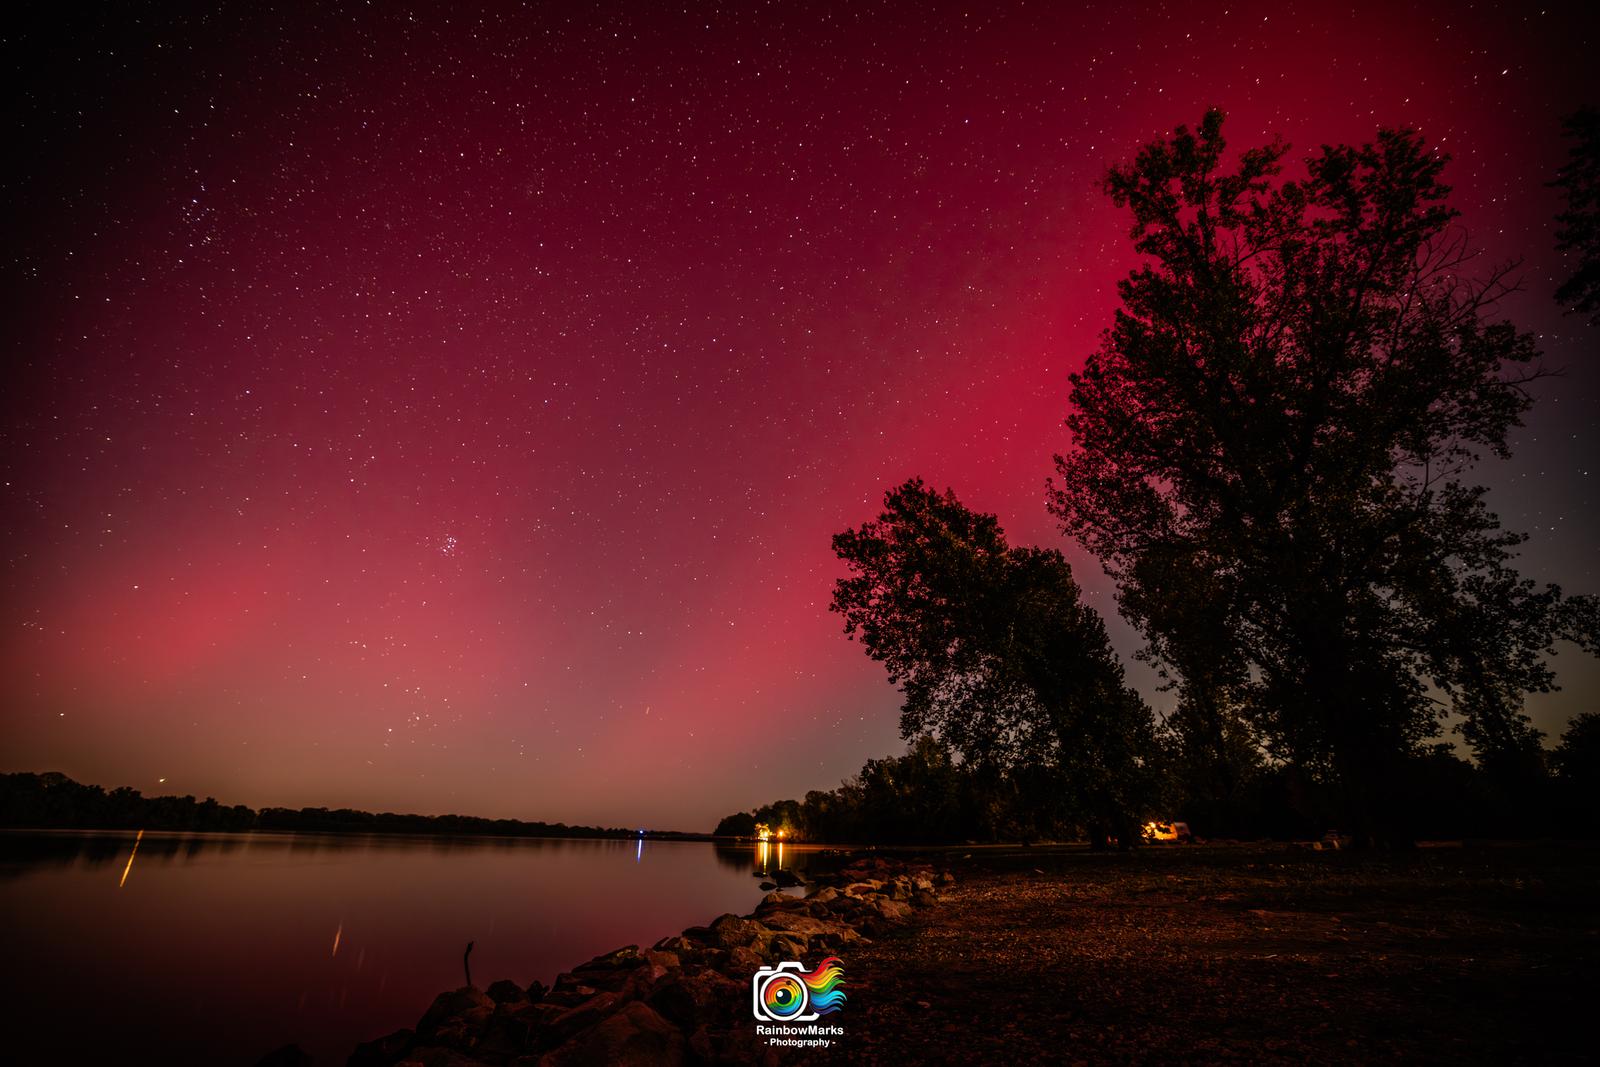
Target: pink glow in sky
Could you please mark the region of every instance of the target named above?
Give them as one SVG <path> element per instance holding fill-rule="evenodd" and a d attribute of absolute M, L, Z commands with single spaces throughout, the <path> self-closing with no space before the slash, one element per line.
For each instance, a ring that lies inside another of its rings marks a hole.
<path fill-rule="evenodd" d="M 0 462 L 5 499 L 0 770 L 63 770 L 82 780 L 259 805 L 323 805 L 703 829 L 730 810 L 835 784 L 868 757 L 898 751 L 896 694 L 824 608 L 835 577 L 828 536 L 875 513 L 883 489 L 916 473 L 999 515 L 1015 540 L 1060 543 L 1041 503 L 1052 452 L 1063 450 L 1065 381 L 1111 318 L 1115 283 L 1130 265 L 1125 221 L 1096 188 L 1104 168 L 1215 103 L 1227 110 L 1232 144 L 1367 140 L 1380 124 L 1416 127 L 1448 153 L 1462 219 L 1493 258 L 1524 257 L 1526 290 L 1509 309 L 1568 374 L 1545 388 L 1513 462 L 1486 473 L 1507 524 L 1531 532 L 1526 572 L 1576 590 L 1597 590 L 1594 476 L 1600 391 L 1595 335 L 1549 297 L 1569 268 L 1552 249 L 1560 117 L 1583 103 L 1600 40 L 1581 6 L 1496 5 L 1129 4 L 930 7 L 924 4 L 657 11 L 366 6 L 233 10 L 200 18 L 118 8 L 7 32 L 6 53 L 27 87 L 14 105 L 6 174 L 9 379 Z M 1547 731 L 1594 704 L 1595 666 L 1575 654 L 1560 661 L 1567 691 L 1533 705 Z M 1108 613 L 1112 591 L 1090 561 L 1077 572 Z M 1125 656 L 1139 642 L 1114 623 Z"/>

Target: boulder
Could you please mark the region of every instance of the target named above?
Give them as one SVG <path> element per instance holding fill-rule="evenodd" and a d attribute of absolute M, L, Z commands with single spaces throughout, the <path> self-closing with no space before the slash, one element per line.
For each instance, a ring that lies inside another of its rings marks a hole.
<path fill-rule="evenodd" d="M 840 895 L 838 890 L 831 886 L 825 886 L 810 894 L 806 899 L 813 904 L 828 904 L 838 899 Z"/>
<path fill-rule="evenodd" d="M 574 970 L 594 970 L 627 969 L 643 965 L 646 961 L 637 945 L 628 945 L 596 957 Z"/>
<path fill-rule="evenodd" d="M 528 1000 L 533 1003 L 537 1003 L 543 1000 L 547 990 L 543 983 L 539 980 L 535 980 L 526 988 L 526 995 Z"/>
<path fill-rule="evenodd" d="M 911 910 L 910 906 L 903 902 L 888 898 L 880 897 L 872 903 L 871 908 L 883 919 L 890 922 L 897 922 L 902 921 L 910 916 Z"/>
<path fill-rule="evenodd" d="M 774 879 L 779 887 L 799 887 L 805 885 L 804 881 L 792 872 L 784 869 L 779 869 L 775 874 Z"/>
<path fill-rule="evenodd" d="M 783 894 L 775 891 L 769 893 L 763 897 L 760 903 L 763 905 L 779 905 L 789 899 Z M 762 888 L 768 888 L 765 883 Z"/>
<path fill-rule="evenodd" d="M 725 972 L 735 977 L 750 977 L 766 963 L 769 957 L 767 953 L 748 946 L 735 946 L 729 950 L 724 966 Z"/>
<path fill-rule="evenodd" d="M 703 971 L 697 974 L 678 974 L 664 980 L 653 989 L 646 1002 L 657 1012 L 685 1030 L 689 1030 L 708 1021 L 720 1021 L 735 1018 L 739 1009 L 743 1006 L 747 1018 L 749 1007 L 749 987 L 715 971 Z"/>
<path fill-rule="evenodd" d="M 420 1044 L 444 1044 L 436 1037 L 447 1032 L 453 1038 L 481 1029 L 493 1011 L 495 1004 L 483 991 L 473 987 L 463 987 L 453 991 L 439 994 L 418 1023 L 417 1036 Z"/>
<path fill-rule="evenodd" d="M 844 940 L 852 940 L 854 932 L 848 926 L 816 918 L 805 914 L 788 913 L 772 915 L 767 921 L 772 930 L 793 935 L 798 940 L 809 940 L 813 937 L 824 934 L 837 934 Z"/>
<path fill-rule="evenodd" d="M 533 1005 L 524 999 L 513 1003 L 501 1003 L 488 1023 L 484 1036 L 474 1050 L 476 1056 L 489 1059 L 504 1059 L 529 1050 L 546 1024 L 563 1010 L 553 1005 Z"/>
<path fill-rule="evenodd" d="M 680 1067 L 686 1060 L 687 1044 L 682 1034 L 647 1005 L 635 1001 L 540 1059 L 538 1067 Z"/>
<path fill-rule="evenodd" d="M 492 983 L 486 991 L 489 998 L 497 1004 L 521 1001 L 530 999 L 523 989 L 511 981 L 503 979 Z"/>
<path fill-rule="evenodd" d="M 760 922 L 726 913 L 713 922 L 710 929 L 713 937 L 713 943 L 723 948 L 731 948 L 750 945 L 759 940 L 763 940 L 770 931 Z"/>
<path fill-rule="evenodd" d="M 548 1024 L 547 1031 L 550 1042 L 560 1042 L 568 1037 L 597 1023 L 615 1009 L 621 999 L 614 993 L 608 992 L 598 992 L 583 1002 L 554 1017 Z"/>
<path fill-rule="evenodd" d="M 682 960 L 679 954 L 675 951 L 659 950 L 653 949 L 646 952 L 645 956 L 652 966 L 658 967 L 666 971 L 676 970 L 682 966 Z"/>

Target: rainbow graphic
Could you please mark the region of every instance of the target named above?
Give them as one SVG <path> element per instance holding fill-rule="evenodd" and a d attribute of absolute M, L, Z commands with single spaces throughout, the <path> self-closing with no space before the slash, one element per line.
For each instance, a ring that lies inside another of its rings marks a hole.
<path fill-rule="evenodd" d="M 840 1010 L 847 998 L 841 987 L 844 981 L 844 974 L 840 959 L 828 956 L 813 971 L 800 974 L 800 978 L 806 985 L 812 1010 L 821 1015 L 829 1014 Z"/>

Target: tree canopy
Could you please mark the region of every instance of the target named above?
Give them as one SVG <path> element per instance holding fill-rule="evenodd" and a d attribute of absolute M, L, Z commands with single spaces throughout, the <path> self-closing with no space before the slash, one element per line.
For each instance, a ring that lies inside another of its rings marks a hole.
<path fill-rule="evenodd" d="M 1483 455 L 1508 456 L 1508 435 L 1529 405 L 1538 354 L 1533 337 L 1494 317 L 1495 302 L 1511 288 L 1509 266 L 1480 269 L 1440 180 L 1447 159 L 1412 132 L 1383 130 L 1370 145 L 1325 145 L 1305 159 L 1303 176 L 1285 179 L 1281 143 L 1226 155 L 1222 113 L 1212 110 L 1195 131 L 1183 127 L 1107 175 L 1105 191 L 1132 215 L 1132 244 L 1147 260 L 1119 284 L 1120 309 L 1082 371 L 1071 378 L 1069 451 L 1057 458 L 1049 505 L 1065 531 L 1094 552 L 1118 583 L 1122 611 L 1149 636 L 1149 654 L 1177 677 L 1184 704 L 1202 718 L 1237 711 L 1277 757 L 1327 773 L 1340 787 L 1344 814 L 1360 837 L 1404 838 L 1404 829 L 1386 824 L 1387 790 L 1397 770 L 1452 714 L 1479 755 L 1523 749 L 1536 736 L 1521 710 L 1523 694 L 1553 687 L 1547 658 L 1559 638 L 1593 633 L 1593 605 L 1522 578 L 1511 565 L 1522 536 L 1504 529 L 1467 475 Z"/>
<path fill-rule="evenodd" d="M 933 732 L 971 763 L 998 775 L 1028 776 L 1048 770 L 1054 787 L 1042 790 L 1083 820 L 1096 843 L 1113 833 L 1126 845 L 1149 797 L 1153 726 L 1149 708 L 1126 683 L 1099 616 L 1083 602 L 1065 558 L 1057 550 L 1010 546 L 995 516 L 970 511 L 949 491 L 938 493 L 916 478 L 885 494 L 885 511 L 876 519 L 834 536 L 833 548 L 849 570 L 836 584 L 831 609 L 843 615 L 846 633 L 885 666 L 904 694 L 901 725 L 905 737 Z"/>
<path fill-rule="evenodd" d="M 1571 142 L 1568 159 L 1553 184 L 1561 190 L 1565 199 L 1565 208 L 1557 217 L 1557 246 L 1559 250 L 1575 254 L 1576 262 L 1573 273 L 1557 290 L 1555 298 L 1577 312 L 1588 315 L 1590 325 L 1600 325 L 1600 111 L 1588 106 L 1565 119 L 1564 129 Z"/>

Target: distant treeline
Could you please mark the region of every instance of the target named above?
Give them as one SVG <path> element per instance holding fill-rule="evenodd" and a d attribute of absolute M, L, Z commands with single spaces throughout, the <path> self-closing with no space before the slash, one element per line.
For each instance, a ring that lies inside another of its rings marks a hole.
<path fill-rule="evenodd" d="M 832 790 L 807 792 L 803 800 L 781 800 L 723 818 L 715 830 L 719 836 L 753 836 L 759 823 L 791 840 L 870 844 L 1077 840 L 1087 837 L 1084 821 L 1060 803 L 1061 791 L 1046 769 L 1026 769 L 1026 775 L 986 776 L 956 758 L 947 744 L 927 734 L 914 740 L 905 756 L 869 760 L 859 773 Z M 1576 716 L 1556 749 L 1524 751 L 1522 759 L 1469 762 L 1441 744 L 1411 759 L 1401 792 L 1406 810 L 1396 815 L 1420 839 L 1600 837 L 1600 714 Z M 1329 830 L 1344 830 L 1338 799 L 1328 784 L 1297 768 L 1267 762 L 1256 750 L 1237 748 L 1231 773 L 1222 780 L 1197 774 L 1180 739 L 1168 731 L 1162 735 L 1159 799 L 1144 812 L 1149 818 L 1186 821 L 1201 839 L 1316 839 Z"/>
<path fill-rule="evenodd" d="M 140 791 L 125 786 L 107 791 L 99 786 L 82 784 L 55 772 L 42 774 L 20 773 L 0 775 L 0 826 L 11 828 L 135 829 L 232 832 L 253 830 L 314 832 L 516 836 L 523 837 L 637 837 L 638 830 L 451 815 L 433 816 L 325 808 L 264 808 L 259 811 L 243 805 L 226 806 L 209 797 L 198 801 L 193 795 L 145 797 Z M 650 831 L 652 837 L 694 837 L 698 835 Z"/>

